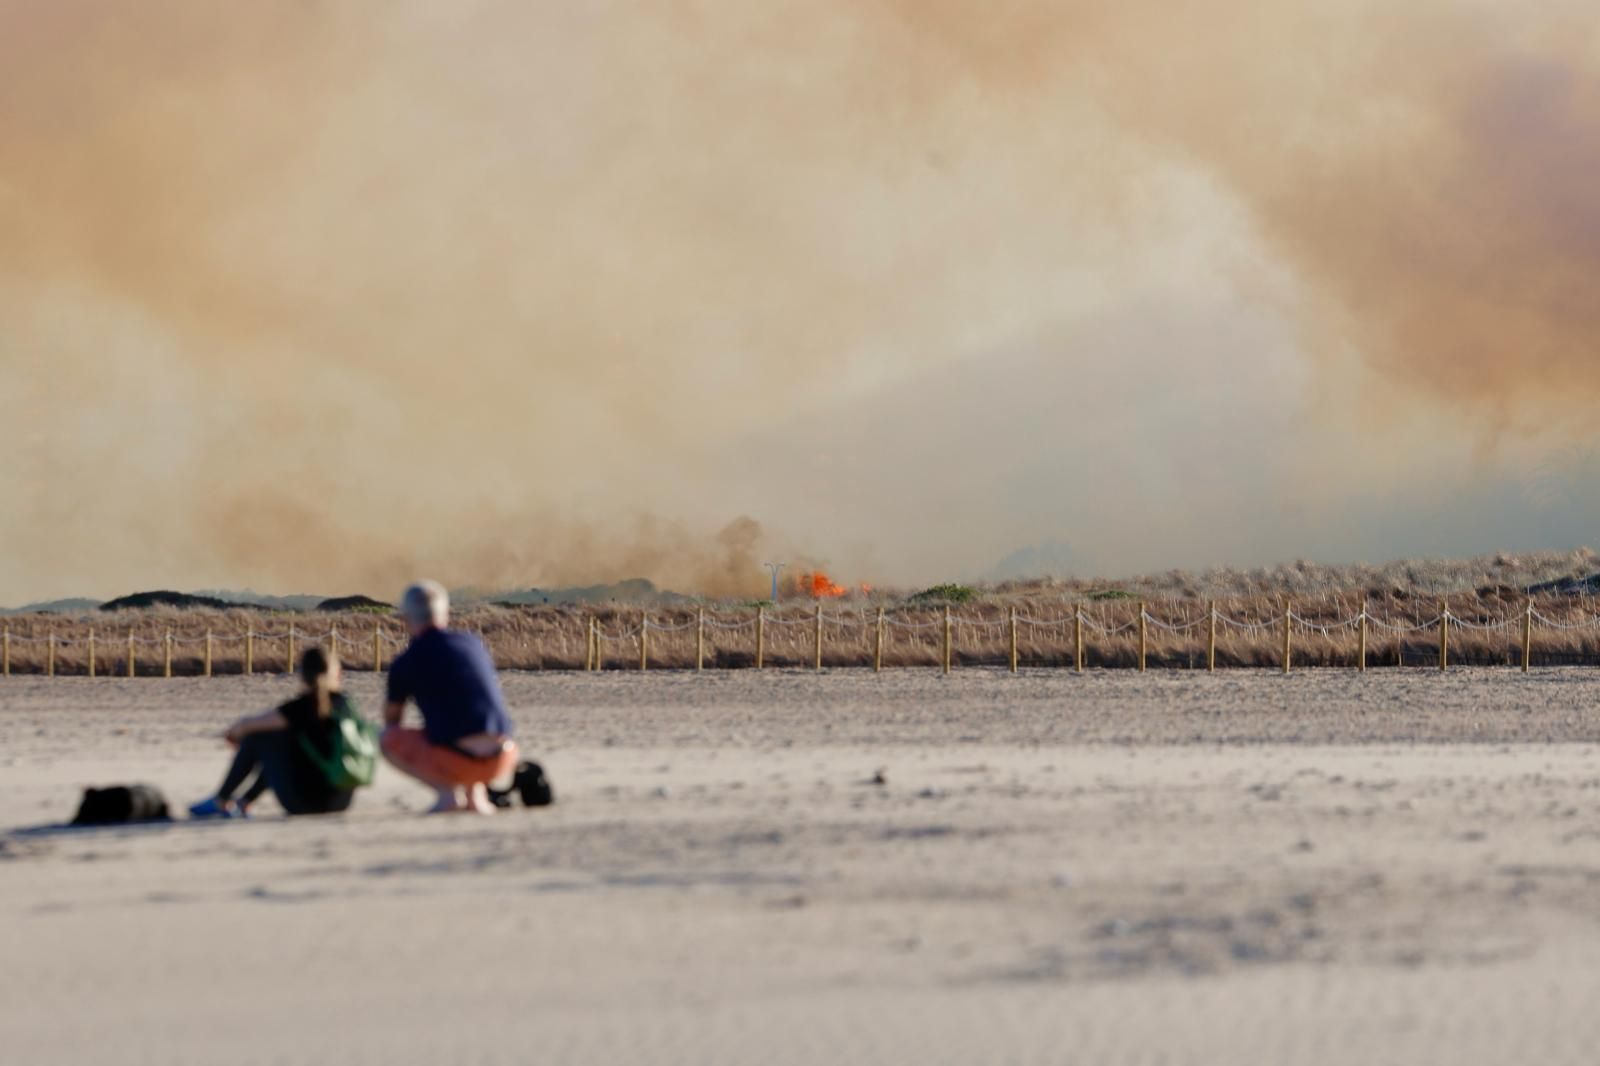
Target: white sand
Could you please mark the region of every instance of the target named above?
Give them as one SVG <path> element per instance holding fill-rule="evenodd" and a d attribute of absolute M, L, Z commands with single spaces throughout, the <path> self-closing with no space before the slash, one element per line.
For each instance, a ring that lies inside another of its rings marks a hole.
<path fill-rule="evenodd" d="M 1592 1063 L 1600 1057 L 1600 670 L 1516 674 L 1483 671 L 1218 675 L 931 674 L 515 675 L 506 679 L 521 731 L 556 781 L 559 806 L 483 819 L 417 817 L 429 797 L 388 773 L 348 817 L 46 833 L 24 828 L 70 818 L 81 785 L 150 781 L 184 804 L 213 788 L 228 752 L 214 736 L 232 716 L 285 694 L 286 682 L 265 679 L 0 681 L 0 1012 L 0 1061 L 22 1063 L 1274 1063 Z M 371 679 L 355 677 L 355 692 L 373 707 Z"/>

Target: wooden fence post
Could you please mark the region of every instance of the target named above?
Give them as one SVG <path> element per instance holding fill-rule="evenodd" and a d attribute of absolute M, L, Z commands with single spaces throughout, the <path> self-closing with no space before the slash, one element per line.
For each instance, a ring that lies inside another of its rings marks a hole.
<path fill-rule="evenodd" d="M 1449 613 L 1448 601 L 1442 601 L 1440 623 L 1441 627 L 1440 636 L 1440 660 L 1439 667 L 1442 673 L 1447 669 L 1448 661 Z"/>
<path fill-rule="evenodd" d="M 1074 603 L 1074 652 L 1075 672 L 1081 675 L 1084 671 L 1085 661 L 1085 652 L 1082 610 L 1081 605 Z"/>
<path fill-rule="evenodd" d="M 703 605 L 698 608 L 697 619 L 697 672 L 703 672 L 704 668 L 705 646 L 705 611 Z"/>
<path fill-rule="evenodd" d="M 8 623 L 3 628 L 3 635 L 0 635 L 0 676 L 9 677 L 11 672 L 11 635 Z"/>
<path fill-rule="evenodd" d="M 1139 646 L 1138 651 L 1138 671 L 1145 672 L 1147 663 L 1147 614 L 1144 601 L 1139 602 L 1138 635 Z"/>
<path fill-rule="evenodd" d="M 56 635 L 53 629 L 48 633 L 47 642 L 47 677 L 55 677 L 56 652 Z"/>
<path fill-rule="evenodd" d="M 648 666 L 648 642 L 649 620 L 647 611 L 641 611 L 640 638 L 640 671 L 646 671 Z"/>
<path fill-rule="evenodd" d="M 878 609 L 877 618 L 873 665 L 874 672 L 881 672 L 885 631 L 885 611 L 881 605 Z"/>
<path fill-rule="evenodd" d="M 1523 630 L 1522 663 L 1522 673 L 1529 673 L 1531 658 L 1531 644 L 1533 613 L 1533 603 L 1530 597 L 1526 605 Z"/>
<path fill-rule="evenodd" d="M 381 628 L 375 625 L 373 632 L 372 644 L 373 658 L 373 672 L 378 673 L 382 671 L 382 655 Z"/>
<path fill-rule="evenodd" d="M 1010 672 L 1014 674 L 1018 672 L 1019 659 L 1018 648 L 1018 628 L 1017 609 L 1013 605 L 1009 612 L 1009 634 Z"/>
<path fill-rule="evenodd" d="M 1359 617 L 1358 662 L 1358 672 L 1366 672 L 1367 663 L 1368 631 L 1367 601 L 1363 600 Z"/>
<path fill-rule="evenodd" d="M 758 605 L 756 619 L 756 637 L 755 666 L 758 670 L 764 668 L 764 605 Z"/>
<path fill-rule="evenodd" d="M 953 627 L 951 609 L 948 605 L 945 607 L 944 628 L 943 659 L 943 673 L 947 675 L 951 672 L 952 658 L 952 647 Z"/>
<path fill-rule="evenodd" d="M 290 674 L 294 673 L 294 666 L 296 646 L 296 634 L 295 627 L 291 622 L 286 638 L 286 663 L 285 672 Z"/>
<path fill-rule="evenodd" d="M 96 675 L 96 641 L 95 630 L 91 627 L 88 633 L 88 676 L 93 679 Z"/>
<path fill-rule="evenodd" d="M 1283 673 L 1287 674 L 1291 672 L 1292 652 L 1292 604 L 1286 603 L 1284 617 L 1283 642 Z"/>
<path fill-rule="evenodd" d="M 164 651 L 164 676 L 168 678 L 172 678 L 172 658 L 173 642 L 172 629 L 168 627 L 165 634 Z"/>
<path fill-rule="evenodd" d="M 133 629 L 130 625 L 127 640 L 126 673 L 127 678 L 132 678 L 136 676 L 135 651 L 135 638 Z"/>
<path fill-rule="evenodd" d="M 595 672 L 603 672 L 603 655 L 604 637 L 602 627 L 597 617 L 593 622 L 595 657 Z"/>
<path fill-rule="evenodd" d="M 818 670 L 822 669 L 823 651 L 823 610 L 820 600 L 815 607 L 814 640 L 814 668 Z"/>
<path fill-rule="evenodd" d="M 1216 602 L 1214 599 L 1210 604 L 1207 656 L 1207 672 L 1215 672 L 1216 664 L 1217 623 L 1218 613 Z"/>
<path fill-rule="evenodd" d="M 247 632 L 245 638 L 245 647 L 243 671 L 245 676 L 250 676 L 253 672 L 253 629 L 247 628 Z"/>
<path fill-rule="evenodd" d="M 213 676 L 213 635 L 212 630 L 208 627 L 205 635 L 203 671 L 205 677 L 209 677 Z"/>

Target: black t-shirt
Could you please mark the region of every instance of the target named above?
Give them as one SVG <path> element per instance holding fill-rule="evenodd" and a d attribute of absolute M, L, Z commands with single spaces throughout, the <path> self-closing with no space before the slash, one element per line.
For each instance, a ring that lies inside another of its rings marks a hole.
<path fill-rule="evenodd" d="M 278 709 L 288 723 L 290 732 L 307 738 L 315 749 L 327 759 L 333 756 L 333 717 L 323 718 L 318 715 L 315 696 L 307 694 L 281 705 Z M 297 780 L 309 791 L 329 793 L 334 792 L 322 770 L 306 755 L 297 738 L 291 746 Z M 342 693 L 333 693 L 332 698 L 332 714 L 348 713 L 349 709 L 348 701 Z"/>

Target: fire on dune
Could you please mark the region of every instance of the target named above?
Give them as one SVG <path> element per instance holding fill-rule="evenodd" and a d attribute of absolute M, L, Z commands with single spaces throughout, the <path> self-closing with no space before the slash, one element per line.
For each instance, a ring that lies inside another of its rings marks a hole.
<path fill-rule="evenodd" d="M 829 599 L 842 598 L 850 593 L 846 587 L 837 584 L 824 572 L 817 570 L 809 573 L 803 573 L 799 575 L 800 590 L 803 595 L 807 595 L 814 599 Z"/>

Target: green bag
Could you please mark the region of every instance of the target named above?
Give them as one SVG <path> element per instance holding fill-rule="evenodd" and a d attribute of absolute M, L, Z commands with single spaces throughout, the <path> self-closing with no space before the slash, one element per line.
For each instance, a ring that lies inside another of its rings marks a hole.
<path fill-rule="evenodd" d="M 347 790 L 370 785 L 374 777 L 379 751 L 379 731 L 376 725 L 360 716 L 348 699 L 336 697 L 331 715 L 332 727 L 332 757 L 325 756 L 304 734 L 297 733 L 297 738 L 307 757 L 323 774 L 331 787 L 337 790 Z"/>

